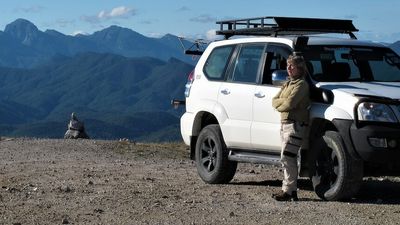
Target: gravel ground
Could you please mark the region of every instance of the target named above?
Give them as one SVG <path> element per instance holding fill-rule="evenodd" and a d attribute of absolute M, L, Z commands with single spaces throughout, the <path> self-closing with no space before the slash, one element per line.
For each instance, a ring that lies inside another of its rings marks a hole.
<path fill-rule="evenodd" d="M 366 178 L 358 196 L 349 202 L 331 202 L 321 201 L 313 192 L 310 182 L 304 178 L 299 181 L 299 202 L 276 202 L 269 196 L 281 188 L 281 173 L 278 167 L 262 165 L 240 164 L 234 179 L 229 185 L 207 185 L 198 177 L 194 163 L 188 159 L 188 148 L 181 143 L 169 144 L 155 144 L 133 143 L 126 141 L 74 140 L 20 139 L 1 139 L 0 144 L 0 224 L 180 224 L 349 224 L 400 224 L 400 178 L 394 177 Z"/>

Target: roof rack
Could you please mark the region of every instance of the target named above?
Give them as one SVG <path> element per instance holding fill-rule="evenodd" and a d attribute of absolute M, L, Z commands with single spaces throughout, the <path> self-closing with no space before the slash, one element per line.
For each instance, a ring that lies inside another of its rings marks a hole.
<path fill-rule="evenodd" d="M 242 19 L 219 21 L 215 23 L 220 24 L 220 30 L 215 31 L 217 35 L 224 35 L 226 39 L 236 35 L 272 36 L 285 35 L 301 35 L 318 34 L 331 33 L 348 34 L 352 39 L 356 39 L 356 36 L 352 33 L 359 30 L 353 25 L 352 20 L 326 19 L 314 18 L 305 18 L 283 17 L 257 17 L 255 18 Z"/>
<path fill-rule="evenodd" d="M 186 39 L 183 37 L 178 37 L 179 40 L 184 51 L 184 54 L 191 55 L 202 55 L 205 49 L 209 43 L 202 39 L 197 39 L 193 41 L 184 40 Z M 191 44 L 191 46 L 189 47 L 187 47 L 187 43 Z"/>

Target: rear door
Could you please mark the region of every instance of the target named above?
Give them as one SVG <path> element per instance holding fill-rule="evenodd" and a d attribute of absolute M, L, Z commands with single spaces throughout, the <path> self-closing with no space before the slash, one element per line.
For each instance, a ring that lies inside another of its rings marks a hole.
<path fill-rule="evenodd" d="M 232 63 L 227 81 L 221 85 L 218 98 L 218 102 L 225 110 L 228 117 L 221 125 L 223 132 L 225 141 L 228 147 L 249 148 L 251 147 L 251 141 L 250 132 L 253 114 L 253 105 L 254 93 L 259 79 L 260 63 L 264 53 L 266 45 L 263 43 L 255 43 L 241 45 Z"/>

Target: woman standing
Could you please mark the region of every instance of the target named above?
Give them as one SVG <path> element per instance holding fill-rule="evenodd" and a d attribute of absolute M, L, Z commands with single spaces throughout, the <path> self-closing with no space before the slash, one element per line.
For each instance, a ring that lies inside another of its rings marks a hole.
<path fill-rule="evenodd" d="M 282 145 L 281 154 L 281 161 L 284 172 L 284 177 L 282 185 L 282 190 L 278 193 L 273 194 L 272 197 L 278 201 L 297 201 L 297 180 L 298 176 L 297 155 L 307 131 L 309 116 L 310 97 L 309 96 L 309 87 L 305 77 L 308 73 L 306 64 L 304 58 L 301 56 L 291 54 L 287 60 L 287 71 L 290 79 L 284 84 L 278 94 L 273 98 L 272 105 L 281 115 L 281 128 L 280 132 Z"/>

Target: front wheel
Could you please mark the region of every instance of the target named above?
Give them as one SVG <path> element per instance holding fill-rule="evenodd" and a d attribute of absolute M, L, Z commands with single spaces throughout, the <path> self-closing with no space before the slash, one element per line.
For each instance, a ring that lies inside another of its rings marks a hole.
<path fill-rule="evenodd" d="M 236 171 L 237 166 L 237 162 L 233 162 L 228 160 L 228 151 L 225 144 L 219 125 L 212 124 L 214 125 L 209 125 L 202 129 L 198 137 L 195 150 L 195 157 L 196 165 L 198 173 L 202 180 L 207 183 L 214 184 L 221 184 L 230 182 L 234 176 Z"/>
<path fill-rule="evenodd" d="M 327 131 L 321 139 L 317 140 L 315 145 L 312 147 L 319 151 L 315 163 L 316 169 L 315 173 L 312 177 L 312 181 L 315 192 L 322 199 L 335 201 L 349 199 L 357 193 L 361 185 L 363 176 L 363 165 L 362 161 L 353 159 L 346 150 L 343 140 L 338 132 L 332 131 Z"/>

